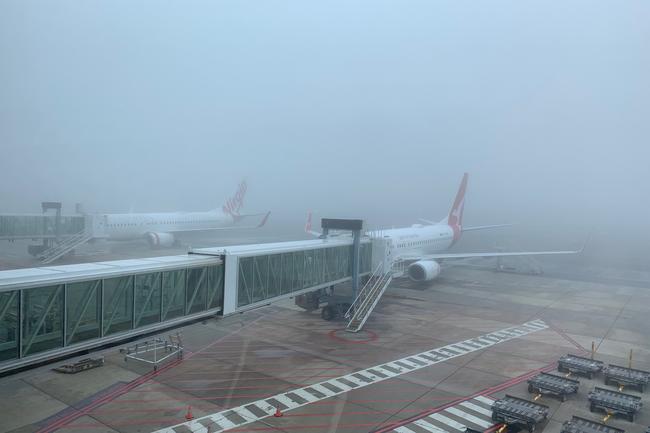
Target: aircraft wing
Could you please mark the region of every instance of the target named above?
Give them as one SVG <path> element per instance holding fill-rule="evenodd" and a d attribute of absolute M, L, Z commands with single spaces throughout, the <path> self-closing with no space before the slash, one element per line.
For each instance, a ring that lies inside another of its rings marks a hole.
<path fill-rule="evenodd" d="M 175 231 L 172 231 L 172 233 L 198 232 L 219 231 L 250 229 L 260 228 L 265 225 L 269 217 L 271 212 L 269 211 L 264 214 L 260 214 L 238 215 L 242 218 L 240 220 L 246 218 L 264 216 L 259 223 L 255 225 L 235 225 L 224 227 L 209 228 L 191 229 Z"/>
<path fill-rule="evenodd" d="M 257 225 L 245 226 L 236 225 L 232 226 L 233 229 L 240 228 L 256 228 L 261 227 L 265 225 L 270 215 L 271 211 L 265 213 L 247 214 L 240 214 L 236 215 L 235 220 L 237 224 L 245 220 L 255 219 L 256 218 L 263 217 Z M 232 228 L 228 227 L 226 228 Z"/>
<path fill-rule="evenodd" d="M 462 227 L 462 232 L 472 231 L 490 229 L 506 227 L 512 226 L 514 224 L 497 224 L 495 225 L 486 225 L 480 226 L 466 227 Z"/>
<path fill-rule="evenodd" d="M 497 224 L 493 225 L 488 225 L 468 227 L 462 227 L 462 232 L 474 231 L 481 230 L 492 229 L 512 226 L 514 224 Z M 422 222 L 426 224 L 433 225 L 438 225 L 442 223 L 422 218 L 417 218 Z"/>
<path fill-rule="evenodd" d="M 577 254 L 581 253 L 584 249 L 584 247 L 578 250 L 539 251 L 527 252 L 492 252 L 460 253 L 451 253 L 431 254 L 427 254 L 419 256 L 400 256 L 399 259 L 405 261 L 430 260 L 464 259 L 469 258 L 480 258 L 501 257 L 524 256 L 558 255 Z"/>

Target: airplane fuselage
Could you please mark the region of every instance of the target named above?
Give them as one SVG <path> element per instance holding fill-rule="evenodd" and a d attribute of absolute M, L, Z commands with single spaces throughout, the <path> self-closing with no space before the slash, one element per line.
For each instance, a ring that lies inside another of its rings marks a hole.
<path fill-rule="evenodd" d="M 386 230 L 382 232 L 382 236 L 389 239 L 390 254 L 393 260 L 398 260 L 403 257 L 411 257 L 437 253 L 445 251 L 453 245 L 454 241 L 454 231 L 450 226 L 441 224 L 439 225 L 421 225 L 417 224 L 410 227 Z"/>
<path fill-rule="evenodd" d="M 211 230 L 231 226 L 235 222 L 233 217 L 220 211 L 209 211 L 205 212 L 190 212 L 156 213 L 110 214 L 102 214 L 102 221 L 107 239 L 112 240 L 128 240 L 145 237 L 148 233 L 175 233 L 189 231 Z"/>

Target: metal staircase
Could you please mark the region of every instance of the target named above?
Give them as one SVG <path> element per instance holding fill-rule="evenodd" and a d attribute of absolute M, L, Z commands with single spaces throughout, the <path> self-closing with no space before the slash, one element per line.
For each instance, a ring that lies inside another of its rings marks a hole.
<path fill-rule="evenodd" d="M 392 272 L 383 272 L 383 264 L 380 264 L 375 270 L 368 281 L 360 291 L 359 294 L 345 314 L 345 318 L 350 320 L 345 331 L 358 333 L 362 328 L 388 286 L 392 280 Z"/>
<path fill-rule="evenodd" d="M 82 230 L 39 254 L 38 257 L 44 264 L 50 263 L 65 255 L 79 246 L 84 244 L 93 238 L 93 235 L 84 230 Z"/>

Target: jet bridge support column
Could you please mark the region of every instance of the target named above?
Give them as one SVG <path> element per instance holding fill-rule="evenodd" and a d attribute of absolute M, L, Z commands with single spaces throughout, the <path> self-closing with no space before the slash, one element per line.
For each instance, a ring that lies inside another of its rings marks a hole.
<path fill-rule="evenodd" d="M 353 230 L 353 241 L 352 264 L 352 295 L 353 299 L 356 299 L 359 289 L 359 280 L 360 258 L 360 230 Z"/>
<path fill-rule="evenodd" d="M 359 283 L 360 261 L 360 241 L 363 224 L 363 220 L 359 219 L 341 219 L 323 218 L 321 221 L 321 225 L 325 239 L 330 230 L 336 230 L 351 231 L 353 235 L 352 266 L 351 268 L 352 286 L 352 299 L 355 299 L 358 293 Z"/>

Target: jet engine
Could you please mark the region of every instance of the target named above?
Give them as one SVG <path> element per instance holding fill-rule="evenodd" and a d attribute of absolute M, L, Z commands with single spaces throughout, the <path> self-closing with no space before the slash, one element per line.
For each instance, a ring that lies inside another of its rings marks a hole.
<path fill-rule="evenodd" d="M 421 260 L 408 265 L 407 272 L 410 279 L 417 282 L 430 281 L 434 279 L 439 275 L 441 270 L 440 266 L 436 261 L 430 260 Z"/>
<path fill-rule="evenodd" d="M 150 232 L 146 234 L 146 238 L 149 244 L 152 248 L 169 247 L 173 245 L 175 241 L 174 235 L 170 233 L 164 233 Z"/>

